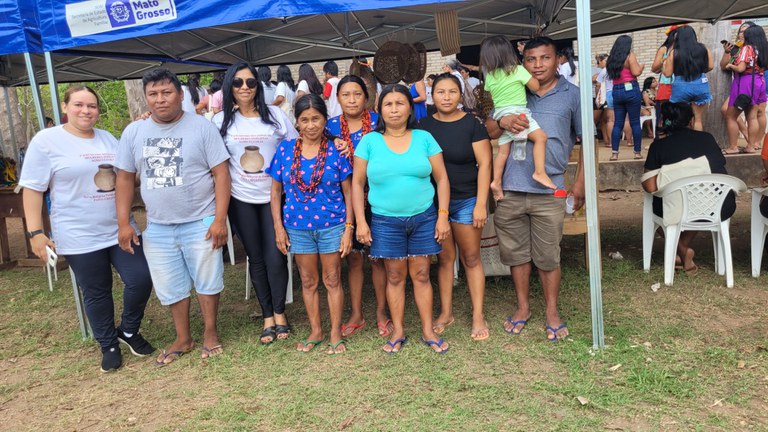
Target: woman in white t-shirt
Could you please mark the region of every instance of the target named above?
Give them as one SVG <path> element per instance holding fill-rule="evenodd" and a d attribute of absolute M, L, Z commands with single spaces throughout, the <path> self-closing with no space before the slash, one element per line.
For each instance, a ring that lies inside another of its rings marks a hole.
<path fill-rule="evenodd" d="M 143 356 L 150 354 L 156 349 L 138 333 L 152 287 L 152 283 L 135 222 L 131 219 L 132 225 L 137 232 L 132 254 L 122 251 L 118 245 L 118 230 L 115 200 L 116 175 L 113 166 L 116 156 L 118 142 L 109 132 L 93 128 L 99 116 L 99 103 L 97 94 L 89 87 L 73 86 L 66 91 L 61 108 L 68 119 L 68 123 L 43 130 L 36 134 L 30 142 L 21 176 L 20 184 L 24 189 L 23 200 L 29 238 L 34 254 L 47 263 L 48 247 L 66 258 L 83 293 L 85 310 L 95 338 L 101 346 L 102 355 L 101 372 L 111 372 L 123 365 L 119 342 L 126 344 L 134 355 Z M 113 265 L 124 283 L 122 322 L 115 327 L 112 274 Z M 51 204 L 50 212 L 52 239 L 43 229 L 42 214 L 45 191 L 50 189 Z"/>
<path fill-rule="evenodd" d="M 276 86 L 271 82 L 272 75 L 271 70 L 268 66 L 260 66 L 257 70 L 257 77 L 261 85 L 264 92 L 264 99 L 266 104 L 269 105 L 273 102 L 275 95 Z"/>
<path fill-rule="evenodd" d="M 200 76 L 196 73 L 188 75 L 186 84 L 182 86 L 183 95 L 182 104 L 183 111 L 192 113 L 193 114 L 200 114 L 196 108 L 200 102 L 207 94 L 206 90 L 200 86 L 199 82 Z"/>
<path fill-rule="evenodd" d="M 310 65 L 305 63 L 300 66 L 298 76 L 299 82 L 296 91 L 296 100 L 306 94 L 313 93 L 322 96 L 323 94 L 323 87 L 318 78 L 314 70 Z"/>
<path fill-rule="evenodd" d="M 577 71 L 578 63 L 575 59 L 573 49 L 567 46 L 558 51 L 557 57 L 559 65 L 558 68 L 558 74 L 566 78 L 566 80 L 575 85 L 579 85 Z"/>
<path fill-rule="evenodd" d="M 291 329 L 285 315 L 285 307 L 288 279 L 287 257 L 277 249 L 270 203 L 272 179 L 264 170 L 268 167 L 280 142 L 297 138 L 298 134 L 282 110 L 265 102 L 263 88 L 257 79 L 257 72 L 252 66 L 242 62 L 229 67 L 225 75 L 223 85 L 223 110 L 214 116 L 213 121 L 220 131 L 230 155 L 230 170 L 232 185 L 228 215 L 234 230 L 243 244 L 249 259 L 251 279 L 261 307 L 264 319 L 264 326 L 260 341 L 266 345 L 277 339 L 288 339 Z"/>
<path fill-rule="evenodd" d="M 295 96 L 295 84 L 289 67 L 285 65 L 280 65 L 277 70 L 277 86 L 275 92 L 275 96 L 272 105 L 276 106 L 283 110 L 289 119 L 293 119 L 293 108 Z"/>

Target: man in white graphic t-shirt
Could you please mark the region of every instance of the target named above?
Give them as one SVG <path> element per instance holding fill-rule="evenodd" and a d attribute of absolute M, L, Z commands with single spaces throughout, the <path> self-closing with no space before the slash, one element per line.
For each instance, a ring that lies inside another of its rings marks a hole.
<path fill-rule="evenodd" d="M 119 229 L 118 236 L 120 248 L 131 253 L 138 239 L 129 222 L 136 178 L 140 180 L 141 194 L 147 210 L 147 228 L 143 233 L 143 245 L 156 294 L 162 305 L 169 305 L 176 329 L 176 339 L 156 360 L 157 367 L 166 365 L 195 348 L 189 325 L 190 295 L 194 284 L 204 321 L 202 359 L 222 353 L 216 325 L 219 297 L 223 287 L 222 247 L 227 241 L 226 221 L 231 185 L 228 162 L 229 154 L 216 127 L 203 117 L 182 110 L 183 92 L 178 78 L 167 69 L 154 69 L 143 76 L 144 93 L 151 111 L 151 118 L 132 123 L 125 130 L 119 143 L 116 164 L 117 169 L 116 202 Z"/>

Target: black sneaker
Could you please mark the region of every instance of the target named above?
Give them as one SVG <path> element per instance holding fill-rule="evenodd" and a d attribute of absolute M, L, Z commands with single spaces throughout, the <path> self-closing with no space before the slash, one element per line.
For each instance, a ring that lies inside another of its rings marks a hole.
<path fill-rule="evenodd" d="M 143 357 L 152 354 L 156 349 L 137 332 L 129 338 L 118 327 L 117 331 L 118 335 L 118 341 L 128 346 L 132 354 L 139 357 Z"/>
<path fill-rule="evenodd" d="M 103 357 L 102 358 L 101 368 L 101 372 L 106 373 L 115 371 L 122 366 L 122 356 L 121 351 L 119 345 L 115 344 L 115 345 L 101 349 Z"/>

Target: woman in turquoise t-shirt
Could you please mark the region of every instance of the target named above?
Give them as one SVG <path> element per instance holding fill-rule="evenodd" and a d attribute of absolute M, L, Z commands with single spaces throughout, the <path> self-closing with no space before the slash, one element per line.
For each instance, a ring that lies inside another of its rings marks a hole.
<path fill-rule="evenodd" d="M 398 353 L 408 339 L 404 332 L 405 274 L 410 273 L 417 305 L 422 324 L 422 341 L 440 355 L 448 351 L 448 344 L 434 333 L 432 313 L 433 292 L 429 277 L 430 256 L 441 252 L 440 243 L 446 238 L 450 229 L 448 218 L 450 188 L 440 147 L 428 132 L 414 129 L 413 100 L 407 87 L 397 84 L 385 87 L 378 101 L 379 122 L 375 132 L 365 135 L 355 151 L 353 179 L 353 205 L 358 225 L 356 233 L 358 241 L 371 246 L 371 257 L 383 259 L 387 272 L 387 300 L 394 329 L 383 349 L 388 354 Z M 364 189 L 367 179 L 369 186 L 368 200 L 373 212 L 371 227 L 365 222 L 364 207 Z M 433 202 L 435 191 L 429 177 L 436 181 L 439 209 L 435 210 Z"/>

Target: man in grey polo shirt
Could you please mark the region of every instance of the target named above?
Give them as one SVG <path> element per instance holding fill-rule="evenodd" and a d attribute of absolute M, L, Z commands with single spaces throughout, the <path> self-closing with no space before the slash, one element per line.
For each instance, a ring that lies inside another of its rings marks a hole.
<path fill-rule="evenodd" d="M 517 297 L 517 311 L 504 322 L 504 331 L 513 334 L 520 334 L 531 315 L 529 304 L 530 275 L 533 263 L 537 268 L 543 289 L 546 306 L 546 335 L 548 340 L 555 342 L 568 336 L 567 326 L 560 318 L 557 303 L 561 279 L 560 260 L 560 245 L 563 229 L 565 199 L 554 197 L 553 192 L 532 179 L 534 167 L 532 156 L 532 143 L 528 141 L 525 161 L 518 161 L 508 157 L 502 179 L 504 198 L 498 201 L 494 221 L 499 242 L 502 263 L 510 266 Z M 523 55 L 523 65 L 540 84 L 539 92 L 528 95 L 528 106 L 532 116 L 547 134 L 546 172 L 559 189 L 564 189 L 564 173 L 577 136 L 581 135 L 579 91 L 577 87 L 557 75 L 557 58 L 555 42 L 545 37 L 539 37 L 526 42 Z M 528 127 L 527 120 L 511 114 L 498 121 L 487 119 L 486 124 L 490 137 L 495 138 L 501 134 L 501 128 L 517 133 Z M 570 191 L 574 197 L 574 208 L 579 209 L 584 203 L 584 178 L 580 159 L 575 180 Z"/>

